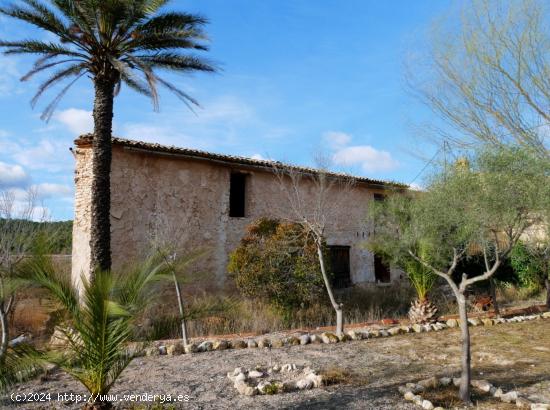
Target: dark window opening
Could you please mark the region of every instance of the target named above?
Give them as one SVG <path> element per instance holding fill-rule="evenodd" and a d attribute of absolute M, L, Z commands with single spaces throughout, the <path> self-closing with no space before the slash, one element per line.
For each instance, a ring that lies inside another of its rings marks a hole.
<path fill-rule="evenodd" d="M 246 174 L 238 173 L 232 173 L 230 177 L 230 196 L 229 217 L 245 217 L 246 188 Z"/>
<path fill-rule="evenodd" d="M 333 287 L 337 289 L 346 288 L 351 286 L 350 265 L 350 246 L 328 246 L 328 252 L 329 250 L 331 269 L 333 274 L 332 283 Z"/>
<path fill-rule="evenodd" d="M 380 255 L 374 254 L 374 261 L 375 281 L 378 283 L 388 283 L 391 281 L 390 270 L 389 266 L 383 259 Z"/>
<path fill-rule="evenodd" d="M 374 193 L 374 200 L 377 201 L 384 201 L 386 197 L 386 195 L 378 193 Z"/>

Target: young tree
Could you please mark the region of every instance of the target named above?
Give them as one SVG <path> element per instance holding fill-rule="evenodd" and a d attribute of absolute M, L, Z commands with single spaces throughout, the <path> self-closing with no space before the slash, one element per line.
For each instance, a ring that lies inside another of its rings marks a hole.
<path fill-rule="evenodd" d="M 327 162 L 323 157 L 316 158 L 317 169 L 309 172 L 290 166 L 283 167 L 274 162 L 274 171 L 277 177 L 280 190 L 286 198 L 288 206 L 275 211 L 280 219 L 300 224 L 313 239 L 316 248 L 319 265 L 328 296 L 336 314 L 336 334 L 340 337 L 343 333 L 343 303 L 336 302 L 324 253 L 325 234 L 328 226 L 332 224 L 348 221 L 345 201 L 349 200 L 348 194 L 355 184 L 355 180 L 350 176 L 328 172 Z"/>
<path fill-rule="evenodd" d="M 408 80 L 412 90 L 443 122 L 433 125 L 436 139 L 454 143 L 461 147 L 484 144 L 499 145 L 512 143 L 531 148 L 544 157 L 549 157 L 549 140 L 546 136 L 550 122 L 550 69 L 548 3 L 536 0 L 521 0 L 504 2 L 496 0 L 471 0 L 460 4 L 461 10 L 455 10 L 435 23 L 430 34 L 431 45 L 427 53 L 416 53 L 422 57 L 409 61 Z"/>
<path fill-rule="evenodd" d="M 160 12 L 160 8 L 169 1 L 149 0 L 51 0 L 47 5 L 38 0 L 22 0 L 14 4 L 0 7 L 1 14 L 23 21 L 48 32 L 57 41 L 34 40 L 0 41 L 0 47 L 5 49 L 5 54 L 27 54 L 40 56 L 32 68 L 21 80 L 27 80 L 44 71 L 56 70 L 47 80 L 42 83 L 32 101 L 33 106 L 44 92 L 64 80 L 70 80 L 42 113 L 42 119 L 49 119 L 63 96 L 78 79 L 87 75 L 93 80 L 95 93 L 93 115 L 94 122 L 92 200 L 91 208 L 92 220 L 90 247 L 91 251 L 91 272 L 84 272 L 90 276 L 95 269 L 108 270 L 111 266 L 110 239 L 110 175 L 112 155 L 111 145 L 114 97 L 119 93 L 122 83 L 137 92 L 151 98 L 155 111 L 158 106 L 158 85 L 162 86 L 174 93 L 187 105 L 198 105 L 197 101 L 173 84 L 158 75 L 158 70 L 164 70 L 185 73 L 196 71 L 215 72 L 215 67 L 208 61 L 188 51 L 208 51 L 206 43 L 207 38 L 203 28 L 208 21 L 202 16 L 174 11 Z"/>
<path fill-rule="evenodd" d="M 167 279 L 167 268 L 161 257 L 151 257 L 145 262 L 126 272 L 119 273 L 106 271 L 96 271 L 93 282 L 83 278 L 83 289 L 81 294 L 68 277 L 59 274 L 48 257 L 41 255 L 36 255 L 21 266 L 21 275 L 31 283 L 48 291 L 51 296 L 64 310 L 66 321 L 61 328 L 66 344 L 59 353 L 53 352 L 42 353 L 42 359 L 57 365 L 83 385 L 91 395 L 84 408 L 89 409 L 106 409 L 112 407 L 107 395 L 122 372 L 141 351 L 143 346 L 132 347 L 128 345 L 134 333 L 135 319 L 139 312 L 155 298 L 155 283 Z"/>
<path fill-rule="evenodd" d="M 1 333 L 0 344 L 0 368 L 5 359 L 10 337 L 9 330 L 9 321 L 10 313 L 15 309 L 16 293 L 23 283 L 17 274 L 17 269 L 20 264 L 30 253 L 41 232 L 41 226 L 32 223 L 33 219 L 44 219 L 44 215 L 36 205 L 36 191 L 31 189 L 27 191 L 21 202 L 16 201 L 15 191 L 11 190 L 0 191 L 0 329 Z"/>
<path fill-rule="evenodd" d="M 462 342 L 462 368 L 459 398 L 470 404 L 470 386 L 471 360 L 466 298 L 467 289 L 475 283 L 491 278 L 495 273 L 514 245 L 529 228 L 545 222 L 541 211 L 550 199 L 548 187 L 549 164 L 531 151 L 514 148 L 495 151 L 487 150 L 475 157 L 471 164 L 464 162 L 444 172 L 437 174 L 429 184 L 426 192 L 392 196 L 383 203 L 371 208 L 370 218 L 376 227 L 376 233 L 369 239 L 398 261 L 408 256 L 414 259 L 446 281 L 452 290 L 458 305 Z M 484 274 L 469 277 L 468 272 L 456 272 L 458 263 L 471 254 L 483 254 L 485 266 Z M 418 252 L 418 243 L 424 244 L 429 254 Z"/>

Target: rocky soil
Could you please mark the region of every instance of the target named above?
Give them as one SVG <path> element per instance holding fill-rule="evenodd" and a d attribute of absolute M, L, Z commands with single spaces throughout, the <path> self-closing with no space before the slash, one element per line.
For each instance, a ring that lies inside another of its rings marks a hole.
<path fill-rule="evenodd" d="M 154 356 L 138 358 L 124 372 L 111 391 L 121 399 L 123 394 L 153 394 L 188 395 L 189 401 L 154 408 L 199 409 L 311 409 L 419 409 L 414 404 L 404 401 L 398 390 L 399 386 L 433 376 L 454 377 L 459 374 L 460 345 L 458 329 L 452 328 L 436 332 L 403 334 L 389 337 L 330 344 L 314 344 L 283 347 L 278 349 L 263 348 L 237 349 L 171 356 Z M 550 403 L 550 320 L 538 320 L 526 322 L 471 327 L 473 347 L 473 377 L 487 380 L 507 390 L 516 390 L 527 395 L 537 395 L 539 400 Z M 227 374 L 237 367 L 252 369 L 258 366 L 269 367 L 286 363 L 346 375 L 338 384 L 312 389 L 272 395 L 244 396 L 237 392 Z M 39 403 L 13 403 L 6 397 L 0 404 L 3 408 L 39 409 L 78 409 L 83 405 L 68 401 L 56 401 L 58 393 L 86 393 L 79 384 L 63 373 L 55 372 L 51 375 L 19 386 L 10 393 L 49 393 L 52 401 Z M 117 408 L 143 409 L 150 408 L 152 403 L 118 402 Z M 478 408 L 490 408 L 480 404 Z"/>

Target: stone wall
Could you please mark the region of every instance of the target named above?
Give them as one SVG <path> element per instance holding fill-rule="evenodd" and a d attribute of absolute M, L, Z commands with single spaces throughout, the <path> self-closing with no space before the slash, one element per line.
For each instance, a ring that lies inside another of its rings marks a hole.
<path fill-rule="evenodd" d="M 211 273 L 218 285 L 223 286 L 225 280 L 228 255 L 238 245 L 247 225 L 263 216 L 279 218 L 291 215 L 288 198 L 282 191 L 279 181 L 271 171 L 246 165 L 230 164 L 204 159 L 193 159 L 182 156 L 132 150 L 120 145 L 114 145 L 111 181 L 112 206 L 111 210 L 113 267 L 116 268 L 140 258 L 150 251 L 152 241 L 159 238 L 175 243 L 184 253 L 202 249 L 208 252 L 199 269 Z M 338 202 L 346 205 L 331 214 L 326 233 L 328 245 L 349 246 L 351 278 L 354 283 L 374 282 L 374 268 L 373 255 L 363 247 L 370 231 L 365 222 L 367 207 L 376 192 L 383 192 L 362 183 L 339 194 Z M 91 146 L 80 146 L 77 151 L 75 218 L 73 245 L 73 276 L 88 269 L 89 261 Z M 247 173 L 245 218 L 229 217 L 229 196 L 230 176 L 233 171 Z M 392 280 L 399 278 L 400 272 L 392 269 Z M 306 191 L 312 192 L 313 187 L 308 187 Z"/>

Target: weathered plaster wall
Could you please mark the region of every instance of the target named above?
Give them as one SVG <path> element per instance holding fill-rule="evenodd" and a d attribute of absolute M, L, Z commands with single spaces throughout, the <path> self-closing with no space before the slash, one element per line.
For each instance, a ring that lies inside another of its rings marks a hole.
<path fill-rule="evenodd" d="M 75 201 L 74 205 L 75 211 L 73 226 L 72 257 L 72 279 L 78 284 L 81 275 L 90 275 L 89 269 L 91 260 L 90 244 L 91 220 L 91 196 L 92 174 L 91 160 L 92 156 L 91 149 L 82 149 L 76 148 L 75 183 Z"/>
<path fill-rule="evenodd" d="M 262 216 L 281 217 L 288 209 L 288 200 L 272 172 L 222 164 L 211 161 L 190 159 L 162 154 L 137 152 L 115 145 L 113 149 L 112 176 L 112 207 L 111 211 L 113 268 L 118 267 L 144 256 L 151 248 L 152 241 L 160 237 L 178 243 L 180 248 L 192 251 L 198 248 L 209 250 L 200 269 L 214 275 L 218 284 L 222 286 L 225 279 L 228 254 L 238 245 L 247 225 Z M 338 198 L 339 203 L 347 205 L 331 216 L 327 229 L 327 244 L 350 246 L 350 265 L 353 283 L 374 282 L 374 264 L 372 254 L 363 248 L 363 242 L 367 239 L 369 230 L 364 221 L 368 204 L 373 200 L 374 191 L 363 185 L 359 185 L 345 193 L 346 198 Z M 75 223 L 75 249 L 79 247 L 78 253 L 73 253 L 73 270 L 89 263 L 89 252 L 82 252 L 89 237 L 89 175 L 81 170 L 77 170 L 77 207 Z M 229 218 L 229 189 L 230 173 L 240 171 L 248 174 L 246 189 L 246 218 Z M 399 277 L 399 272 L 392 270 L 392 280 Z M 84 168 L 84 162 L 78 159 L 77 168 Z M 80 158 L 90 160 L 89 154 L 79 154 Z"/>

